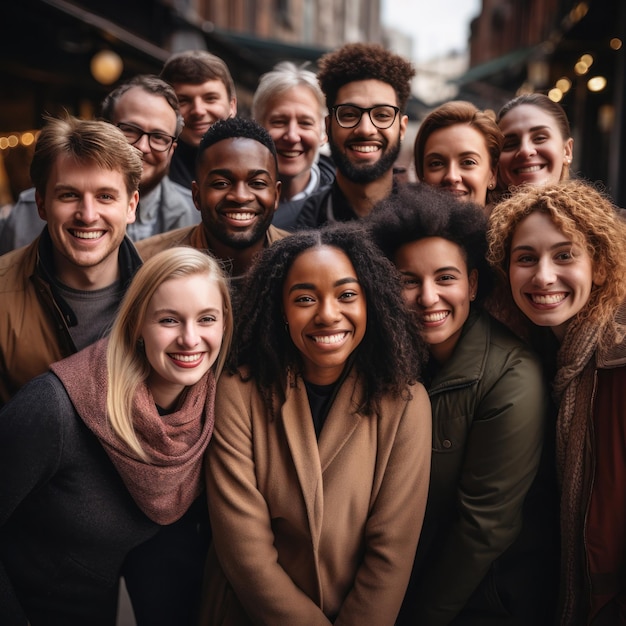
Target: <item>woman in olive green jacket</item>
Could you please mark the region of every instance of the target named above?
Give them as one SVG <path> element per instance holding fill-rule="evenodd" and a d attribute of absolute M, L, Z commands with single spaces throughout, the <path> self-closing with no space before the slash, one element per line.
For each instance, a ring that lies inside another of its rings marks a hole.
<path fill-rule="evenodd" d="M 452 195 L 425 187 L 410 187 L 385 202 L 372 216 L 370 225 L 375 239 L 403 274 L 403 295 L 417 315 L 430 355 L 425 383 L 431 399 L 433 416 L 433 456 L 427 510 L 410 584 L 398 624 L 426 624 L 430 626 L 483 624 L 535 626 L 548 623 L 553 612 L 555 557 L 549 547 L 558 543 L 554 536 L 557 500 L 551 475 L 550 446 L 546 447 L 541 471 L 549 399 L 538 358 L 518 339 L 479 306 L 490 290 L 491 276 L 485 257 L 486 218 L 478 205 L 458 202 Z"/>

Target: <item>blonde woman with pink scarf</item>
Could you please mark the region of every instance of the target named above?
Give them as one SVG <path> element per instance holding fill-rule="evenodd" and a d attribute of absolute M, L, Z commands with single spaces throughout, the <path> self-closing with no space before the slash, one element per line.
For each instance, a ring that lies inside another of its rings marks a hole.
<path fill-rule="evenodd" d="M 151 258 L 138 271 L 125 296 L 109 337 L 50 367 L 50 371 L 29 382 L 0 412 L 0 581 L 0 624 L 114 626 L 116 618 L 119 581 L 124 574 L 138 624 L 192 624 L 209 539 L 208 520 L 201 467 L 203 455 L 213 430 L 215 385 L 231 342 L 232 316 L 227 281 L 215 259 L 191 248 L 169 249 Z"/>

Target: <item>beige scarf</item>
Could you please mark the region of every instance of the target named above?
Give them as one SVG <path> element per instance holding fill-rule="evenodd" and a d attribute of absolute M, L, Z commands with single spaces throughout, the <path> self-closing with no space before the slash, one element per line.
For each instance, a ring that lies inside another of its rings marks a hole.
<path fill-rule="evenodd" d="M 62 382 L 77 412 L 88 427 L 98 438 L 123 480 L 135 502 L 150 519 L 161 525 L 171 524 L 182 516 L 202 490 L 202 459 L 213 430 L 214 414 L 215 379 L 211 371 L 186 391 L 180 407 L 171 414 L 160 416 L 149 389 L 145 384 L 140 385 L 133 400 L 133 424 L 141 445 L 151 460 L 144 462 L 136 458 L 125 443 L 120 440 L 111 428 L 106 411 L 107 374 L 106 367 L 106 352 L 108 339 L 104 339 L 78 353 L 52 365 L 51 369 Z"/>

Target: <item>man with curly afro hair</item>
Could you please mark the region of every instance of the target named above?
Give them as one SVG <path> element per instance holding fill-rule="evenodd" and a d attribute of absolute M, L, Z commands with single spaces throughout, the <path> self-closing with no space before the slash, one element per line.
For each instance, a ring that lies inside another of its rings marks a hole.
<path fill-rule="evenodd" d="M 349 43 L 321 57 L 319 61 L 318 81 L 325 95 L 329 114 L 326 119 L 326 127 L 332 158 L 336 167 L 336 177 L 334 183 L 309 197 L 302 210 L 296 225 L 297 229 L 316 228 L 328 222 L 353 220 L 367 216 L 375 205 L 394 190 L 393 166 L 398 157 L 408 121 L 405 111 L 415 70 L 409 61 L 377 44 Z"/>
<path fill-rule="evenodd" d="M 201 215 L 201 224 L 171 231 L 139 241 L 136 247 L 144 261 L 163 249 L 179 245 L 185 245 L 210 252 L 224 264 L 231 277 L 231 286 L 235 286 L 248 269 L 255 255 L 278 239 L 285 237 L 288 233 L 271 225 L 272 219 L 278 204 L 281 184 L 278 178 L 276 150 L 273 140 L 265 128 L 253 120 L 235 117 L 215 122 L 205 134 L 199 146 L 196 167 L 196 178 L 192 184 L 193 201 Z"/>

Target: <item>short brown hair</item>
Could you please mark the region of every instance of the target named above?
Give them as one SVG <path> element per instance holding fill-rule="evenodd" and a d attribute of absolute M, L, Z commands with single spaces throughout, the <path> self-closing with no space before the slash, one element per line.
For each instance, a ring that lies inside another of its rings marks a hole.
<path fill-rule="evenodd" d="M 419 128 L 414 145 L 414 156 L 416 173 L 420 181 L 424 179 L 424 156 L 426 143 L 430 135 L 437 130 L 459 124 L 466 124 L 474 128 L 484 136 L 488 152 L 490 156 L 492 168 L 496 169 L 503 144 L 504 137 L 494 120 L 469 101 L 451 101 L 441 105 L 435 109 L 424 119 Z"/>
<path fill-rule="evenodd" d="M 178 83 L 199 85 L 210 80 L 218 80 L 224 84 L 229 100 L 236 98 L 236 92 L 234 82 L 226 63 L 220 58 L 204 50 L 189 50 L 175 53 L 168 58 L 161 71 L 160 78 L 173 85 Z"/>
<path fill-rule="evenodd" d="M 121 97 L 132 88 L 137 87 L 141 89 L 145 92 L 165 99 L 176 115 L 176 124 L 175 135 L 177 138 L 183 127 L 184 121 L 180 112 L 178 100 L 173 88 L 170 84 L 155 75 L 146 74 L 135 76 L 126 82 L 118 86 L 103 99 L 100 109 L 100 116 L 108 122 L 115 123 L 115 110 Z"/>
<path fill-rule="evenodd" d="M 103 169 L 121 172 L 124 178 L 127 191 L 129 195 L 138 190 L 143 168 L 139 150 L 129 144 L 122 132 L 116 126 L 101 120 L 81 120 L 68 114 L 60 118 L 46 117 L 46 123 L 38 137 L 30 169 L 30 176 L 37 191 L 44 196 L 50 173 L 58 157 L 65 155 L 80 163 L 92 163 Z"/>

